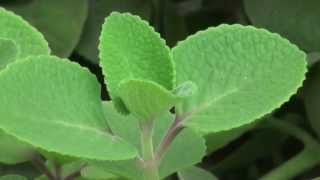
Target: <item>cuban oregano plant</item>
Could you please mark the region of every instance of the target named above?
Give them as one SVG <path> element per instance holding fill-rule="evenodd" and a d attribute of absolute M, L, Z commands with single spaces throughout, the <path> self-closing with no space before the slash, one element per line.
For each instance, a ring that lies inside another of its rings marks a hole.
<path fill-rule="evenodd" d="M 53 164 L 60 163 L 62 168 L 71 161 L 84 161 L 78 174 L 88 179 L 106 178 L 113 179 L 117 177 L 138 180 L 159 180 L 177 172 L 181 179 L 189 179 L 195 176 L 214 179 L 213 175 L 193 166 L 203 158 L 206 150 L 204 136 L 210 133 L 228 130 L 250 123 L 277 108 L 291 97 L 302 84 L 306 70 L 305 54 L 287 40 L 276 34 L 249 26 L 235 25 L 222 25 L 199 32 L 189 37 L 171 49 L 154 29 L 138 17 L 130 14 L 113 13 L 105 19 L 100 38 L 100 63 L 112 101 L 103 102 L 100 97 L 100 85 L 94 75 L 78 64 L 50 55 L 48 47 L 41 34 L 16 15 L 1 8 L 0 13 L 0 26 L 6 31 L 0 31 L 0 41 L 1 53 L 0 92 L 0 127 L 4 134 L 42 154 Z M 50 179 L 61 179 L 61 173 L 51 174 L 49 166 L 44 173 Z M 63 177 L 69 180 L 74 173 Z"/>

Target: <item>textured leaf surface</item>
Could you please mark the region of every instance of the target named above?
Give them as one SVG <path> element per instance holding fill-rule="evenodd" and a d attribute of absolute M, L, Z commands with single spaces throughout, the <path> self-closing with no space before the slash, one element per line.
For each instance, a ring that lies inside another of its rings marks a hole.
<path fill-rule="evenodd" d="M 19 175 L 4 175 L 6 176 L 2 176 L 1 175 L 0 180 L 27 180 L 27 178 Z"/>
<path fill-rule="evenodd" d="M 172 145 L 164 156 L 159 168 L 160 177 L 163 178 L 169 175 L 174 172 L 193 165 L 201 161 L 201 159 L 205 154 L 205 147 L 204 140 L 198 135 L 189 129 L 186 129 L 181 132 L 174 141 Z M 131 115 L 127 116 L 123 116 L 116 112 L 116 111 L 110 102 L 108 103 L 104 103 L 105 111 L 106 118 L 112 130 L 121 137 L 131 142 L 140 150 L 140 138 L 138 124 L 138 120 Z M 138 180 L 143 179 L 142 175 L 141 166 L 137 160 L 127 160 L 127 161 L 99 162 L 92 162 L 93 165 L 117 175 Z M 155 149 L 156 149 L 168 127 L 169 127 L 173 117 L 168 113 L 156 121 L 154 136 L 154 145 Z M 141 155 L 141 149 L 140 152 Z"/>
<path fill-rule="evenodd" d="M 175 73 L 169 50 L 169 48 L 165 45 L 165 41 L 144 21 L 139 18 L 139 17 L 128 14 L 113 13 L 107 18 L 103 27 L 99 45 L 101 65 L 105 76 L 105 80 L 110 94 L 118 111 L 126 113 L 125 108 L 119 101 L 118 86 L 123 80 L 134 79 L 149 80 L 159 84 L 169 90 L 174 89 Z"/>
<path fill-rule="evenodd" d="M 98 51 L 99 37 L 101 30 L 102 25 L 105 19 L 110 13 L 114 11 L 123 12 L 130 12 L 136 14 L 145 19 L 149 19 L 151 13 L 150 8 L 150 0 L 129 0 L 131 1 L 125 0 L 96 0 L 94 1 L 89 1 L 89 12 L 81 38 L 81 39 L 77 47 L 77 52 L 89 60 L 94 63 L 98 63 Z"/>
<path fill-rule="evenodd" d="M 18 47 L 17 46 L 14 42 L 14 41 L 7 39 L 0 38 L 0 70 L 6 67 L 6 65 L 12 62 L 18 57 L 19 53 Z"/>
<path fill-rule="evenodd" d="M 293 42 L 299 45 L 299 47 L 308 51 L 318 51 L 320 48 L 320 30 L 320 20 L 319 22 L 320 10 L 319 12 L 320 1 L 316 0 L 308 0 L 304 1 L 298 0 L 259 0 L 261 1 L 253 0 L 245 0 L 245 7 L 246 11 L 254 25 L 265 28 L 274 32 L 280 33 L 282 35 L 286 37 Z"/>
<path fill-rule="evenodd" d="M 124 82 L 120 83 L 119 90 L 119 94 L 125 105 L 131 113 L 139 119 L 143 121 L 147 120 L 151 120 L 152 118 L 157 117 L 174 106 L 177 103 L 182 99 L 180 97 L 176 96 L 166 89 L 157 84 L 150 81 L 134 80 L 129 80 Z"/>
<path fill-rule="evenodd" d="M 203 133 L 216 132 L 233 128 L 249 123 L 278 107 L 290 98 L 302 84 L 306 70 L 306 55 L 295 46 L 288 41 L 275 34 L 270 33 L 264 30 L 248 26 L 234 25 L 222 25 L 193 35 L 173 49 L 173 56 L 174 60 L 177 65 L 177 80 L 178 84 L 187 80 L 191 80 L 198 85 L 198 93 L 186 100 L 184 104 L 177 108 L 180 113 L 191 112 L 192 116 L 186 121 L 185 125 Z"/>
<path fill-rule="evenodd" d="M 67 0 L 69 1 L 61 0 L 34 0 L 22 5 L 13 5 L 5 7 L 12 10 L 23 17 L 40 31 L 41 31 L 47 40 L 54 54 L 63 57 L 68 57 L 71 53 L 77 44 L 80 38 L 83 27 L 86 19 L 88 7 L 86 0 Z"/>
<path fill-rule="evenodd" d="M 190 167 L 178 172 L 178 174 L 179 180 L 218 180 L 218 178 L 214 176 L 214 175 L 207 171 L 198 167 Z"/>
<path fill-rule="evenodd" d="M 319 138 L 320 136 L 320 109 L 319 111 L 320 103 L 320 65 L 318 64 L 317 64 L 314 69 L 314 70 L 311 74 L 310 78 L 308 80 L 305 85 L 304 91 L 305 103 L 306 110 L 308 117 L 313 129 L 317 134 Z"/>
<path fill-rule="evenodd" d="M 16 164 L 27 161 L 30 159 L 29 156 L 33 152 L 33 148 L 28 145 L 5 133 L 1 130 L 0 131 L 0 147 L 1 151 L 0 156 L 0 162 L 6 164 Z"/>
<path fill-rule="evenodd" d="M 0 37 L 2 39 L 7 39 L 13 41 L 18 48 L 17 48 L 19 52 L 20 52 L 18 58 L 22 58 L 33 55 L 41 55 L 41 54 L 45 55 L 50 53 L 50 50 L 46 41 L 43 36 L 39 32 L 20 17 L 11 12 L 4 9 L 0 7 L 0 28 L 1 26 Z"/>
<path fill-rule="evenodd" d="M 5 130 L 9 134 L 13 135 L 23 141 L 45 150 L 75 157 L 105 160 L 116 160 L 132 158 L 136 155 L 135 149 L 120 138 L 107 133 L 107 124 L 103 115 L 100 99 L 100 86 L 94 76 L 78 65 L 55 57 L 47 56 L 41 56 L 37 57 L 31 57 L 26 60 L 10 65 L 0 73 L 0 101 L 2 104 L 0 111 L 0 128 Z"/>

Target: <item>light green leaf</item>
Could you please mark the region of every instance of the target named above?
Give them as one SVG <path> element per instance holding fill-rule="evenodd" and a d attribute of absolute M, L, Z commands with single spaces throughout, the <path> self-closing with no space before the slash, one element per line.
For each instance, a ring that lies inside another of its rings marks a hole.
<path fill-rule="evenodd" d="M 120 82 L 131 79 L 149 80 L 159 84 L 168 90 L 172 90 L 175 85 L 175 75 L 174 66 L 171 58 L 169 49 L 166 45 L 164 40 L 144 21 L 139 18 L 139 17 L 128 14 L 112 13 L 106 20 L 105 24 L 103 26 L 99 47 L 100 53 L 101 64 L 105 77 L 105 81 L 112 99 L 118 111 L 124 113 L 128 113 L 121 101 L 118 90 Z"/>
<path fill-rule="evenodd" d="M 52 49 L 53 53 L 61 57 L 68 57 L 71 53 L 79 41 L 84 24 L 86 19 L 88 8 L 87 0 L 53 0 L 33 0 L 28 3 L 15 5 L 17 4 L 8 5 L 5 7 L 12 10 L 23 17 L 40 31 L 43 33 L 49 44 Z"/>
<path fill-rule="evenodd" d="M 320 20 L 319 22 L 320 10 L 319 12 L 320 1 L 316 0 L 309 0 L 305 1 L 297 0 L 245 0 L 244 2 L 246 11 L 250 19 L 255 26 L 262 27 L 267 29 L 271 31 L 279 33 L 293 42 L 297 44 L 301 48 L 308 51 L 318 51 L 320 48 L 320 30 Z"/>
<path fill-rule="evenodd" d="M 76 49 L 79 54 L 85 57 L 89 60 L 94 63 L 98 63 L 98 43 L 102 25 L 105 19 L 112 11 L 125 12 L 130 12 L 138 15 L 144 19 L 148 20 L 151 14 L 150 7 L 150 0 L 129 0 L 131 1 L 125 0 L 96 0 L 94 1 L 89 1 L 89 10 L 88 17 L 86 21 L 84 29 L 82 34 L 81 39 Z"/>
<path fill-rule="evenodd" d="M 183 170 L 179 172 L 178 173 L 179 180 L 218 180 L 218 178 L 214 176 L 214 175 L 207 171 L 198 167 L 193 166 L 195 167 L 190 167 Z"/>
<path fill-rule="evenodd" d="M 205 155 L 205 147 L 204 140 L 198 135 L 189 129 L 184 129 L 177 137 L 164 155 L 163 159 L 160 165 L 160 178 L 164 178 L 172 173 L 200 162 L 202 157 Z M 141 154 L 138 120 L 131 115 L 127 116 L 123 116 L 116 112 L 116 111 L 110 102 L 104 103 L 106 119 L 114 133 L 131 142 L 138 148 Z M 91 162 L 91 165 L 96 166 L 101 169 L 111 173 L 131 179 L 139 180 L 143 179 L 141 165 L 138 159 L 133 160 L 119 161 L 99 161 Z M 171 114 L 167 113 L 159 119 L 155 121 L 154 139 L 154 148 L 156 149 L 172 121 L 173 116 Z"/>
<path fill-rule="evenodd" d="M 19 175 L 4 175 L 6 176 L 2 176 L 1 175 L 0 180 L 27 180 L 27 178 Z"/>
<path fill-rule="evenodd" d="M 74 63 L 51 56 L 39 56 L 30 58 L 10 65 L 0 73 L 0 101 L 2 105 L 0 109 L 0 128 L 7 133 L 16 137 L 22 141 L 30 144 L 47 151 L 74 157 L 104 160 L 118 160 L 132 158 L 136 156 L 136 150 L 130 145 L 118 137 L 112 135 L 107 132 L 108 125 L 104 118 L 100 98 L 100 86 L 95 77 L 89 71 Z"/>
<path fill-rule="evenodd" d="M 196 84 L 190 81 L 185 81 L 187 82 L 184 82 L 176 87 L 173 91 L 174 94 L 181 97 L 189 97 L 193 95 L 197 92 L 198 88 Z"/>
<path fill-rule="evenodd" d="M 33 148 L 28 145 L 23 143 L 15 138 L 5 133 L 1 130 L 0 131 L 0 150 L 1 148 L 0 157 L 0 161 L 1 163 L 10 164 L 16 164 L 27 161 L 30 159 L 30 155 L 32 154 L 33 150 Z"/>
<path fill-rule="evenodd" d="M 6 67 L 6 65 L 14 61 L 19 55 L 19 51 L 17 46 L 14 41 L 8 39 L 0 38 L 0 70 Z"/>
<path fill-rule="evenodd" d="M 46 55 L 50 53 L 50 48 L 49 50 L 48 44 L 44 38 L 39 32 L 20 17 L 11 12 L 4 9 L 0 7 L 0 25 L 1 29 L 0 34 L 0 38 L 10 40 L 14 42 L 19 52 L 19 58 L 22 58 L 33 55 Z"/>
<path fill-rule="evenodd" d="M 94 166 L 88 166 L 81 171 L 81 176 L 87 179 L 98 180 L 125 180 L 122 178 L 120 178 L 103 170 L 98 167 Z"/>
<path fill-rule="evenodd" d="M 119 95 L 130 112 L 140 120 L 143 121 L 150 120 L 160 115 L 166 111 L 168 111 L 177 103 L 183 99 L 178 96 L 176 96 L 169 91 L 163 87 L 151 81 L 135 80 L 129 80 L 120 83 L 119 88 Z"/>
<path fill-rule="evenodd" d="M 189 113 L 193 114 L 185 121 L 185 126 L 190 127 L 205 134 L 227 130 L 250 123 L 277 108 L 294 94 L 301 85 L 306 71 L 306 55 L 293 44 L 277 35 L 262 29 L 257 29 L 251 26 L 231 25 L 222 25 L 215 28 L 210 28 L 206 31 L 200 32 L 179 43 L 172 51 L 174 60 L 177 65 L 177 80 L 178 84 L 187 80 L 191 80 L 198 85 L 198 93 L 184 101 L 183 105 L 176 108 L 179 113 Z"/>
<path fill-rule="evenodd" d="M 314 68 L 312 72 L 310 73 L 310 77 L 306 82 L 304 88 L 304 97 L 306 110 L 308 118 L 312 126 L 311 126 L 319 137 L 320 137 L 320 113 L 319 109 L 320 105 L 320 64 L 317 64 Z"/>

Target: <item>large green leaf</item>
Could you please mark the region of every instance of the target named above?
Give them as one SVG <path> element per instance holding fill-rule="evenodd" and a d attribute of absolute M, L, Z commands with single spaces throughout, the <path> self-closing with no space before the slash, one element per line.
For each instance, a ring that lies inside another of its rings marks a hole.
<path fill-rule="evenodd" d="M 21 4 L 14 3 L 6 6 L 5 7 L 12 10 L 24 18 L 43 33 L 45 37 L 48 41 L 51 48 L 54 54 L 63 57 L 68 57 L 71 53 L 79 41 L 84 24 L 86 19 L 88 7 L 87 0 L 53 0 L 33 0 L 29 2 Z"/>
<path fill-rule="evenodd" d="M 0 70 L 6 67 L 6 65 L 12 62 L 17 58 L 19 54 L 19 50 L 17 46 L 14 41 L 8 39 L 0 38 Z"/>
<path fill-rule="evenodd" d="M 100 99 L 100 86 L 95 77 L 87 70 L 74 63 L 51 56 L 36 56 L 10 65 L 0 73 L 0 101 L 2 105 L 0 109 L 0 128 L 9 134 L 13 135 L 23 141 L 50 152 L 54 152 L 70 156 L 82 158 L 106 160 L 118 160 L 136 157 L 136 150 L 130 145 L 118 137 L 112 135 L 107 132 L 108 127 L 104 117 Z"/>
<path fill-rule="evenodd" d="M 89 10 L 88 17 L 86 21 L 84 29 L 82 34 L 81 39 L 77 47 L 77 52 L 89 60 L 94 63 L 98 63 L 98 51 L 99 37 L 101 30 L 102 24 L 104 23 L 105 17 L 109 15 L 112 11 L 125 12 L 130 12 L 136 14 L 145 19 L 148 20 L 151 13 L 150 8 L 150 0 L 129 0 L 131 1 L 125 0 L 96 0 L 94 1 L 89 1 Z"/>
<path fill-rule="evenodd" d="M 179 180 L 218 180 L 218 178 L 214 176 L 214 175 L 207 171 L 198 167 L 193 166 L 195 167 L 190 167 L 183 170 L 179 172 L 178 173 Z"/>
<path fill-rule="evenodd" d="M 160 177 L 163 178 L 171 174 L 184 168 L 189 167 L 201 161 L 201 159 L 205 154 L 205 144 L 203 138 L 198 135 L 189 129 L 184 129 L 177 137 L 164 155 L 159 168 Z M 133 143 L 140 150 L 140 139 L 138 121 L 131 115 L 127 116 L 123 116 L 116 112 L 116 111 L 110 102 L 108 103 L 104 103 L 106 119 L 107 119 L 114 133 Z M 92 162 L 92 165 L 111 173 L 128 178 L 138 180 L 143 179 L 141 166 L 138 159 L 133 160 L 119 161 L 100 161 Z M 168 113 L 156 121 L 153 140 L 154 142 L 154 148 L 156 149 L 172 121 L 173 116 Z"/>
<path fill-rule="evenodd" d="M 277 35 L 262 29 L 258 29 L 249 26 L 233 25 L 222 25 L 196 34 L 184 41 L 179 43 L 172 51 L 174 60 L 177 65 L 177 81 L 178 83 L 190 80 L 197 84 L 198 88 L 198 93 L 184 101 L 185 103 L 181 106 L 177 107 L 177 112 L 182 113 L 191 113 L 192 115 L 185 121 L 185 125 L 203 133 L 216 132 L 230 129 L 247 124 L 277 108 L 294 94 L 301 85 L 306 71 L 306 55 L 293 44 Z"/>
<path fill-rule="evenodd" d="M 10 40 L 14 42 L 19 52 L 19 58 L 22 58 L 33 55 L 38 55 L 43 54 L 45 55 L 50 53 L 50 50 L 47 43 L 44 38 L 39 32 L 20 17 L 11 12 L 4 9 L 0 7 L 0 25 L 1 29 L 0 34 L 0 38 Z"/>
<path fill-rule="evenodd" d="M 245 0 L 245 8 L 248 15 L 253 24 L 256 26 L 262 27 L 275 32 L 279 33 L 300 46 L 300 48 L 304 49 L 308 51 L 316 51 L 320 49 L 320 20 L 319 22 L 320 10 L 319 12 L 320 1 L 316 0 L 303 0 L 305 1 L 297 0 Z"/>
<path fill-rule="evenodd" d="M 319 137 L 320 137 L 320 109 L 319 111 L 320 103 L 320 64 L 317 64 L 314 68 L 310 76 L 310 77 L 306 82 L 304 90 L 305 104 L 307 115 L 312 127 Z"/>
<path fill-rule="evenodd" d="M 174 66 L 171 58 L 169 49 L 166 45 L 164 40 L 144 21 L 139 18 L 139 17 L 128 14 L 112 13 L 106 20 L 102 30 L 99 47 L 100 53 L 101 64 L 109 92 L 118 111 L 123 112 L 123 113 L 127 112 L 120 99 L 118 90 L 120 82 L 124 80 L 133 79 L 149 80 L 159 84 L 168 90 L 173 90 L 175 83 L 175 75 Z"/>
<path fill-rule="evenodd" d="M 160 115 L 171 108 L 182 99 L 175 95 L 166 89 L 159 85 L 155 83 L 150 81 L 136 80 L 129 80 L 124 82 L 120 83 L 119 90 L 119 94 L 124 103 L 128 110 L 140 120 L 144 121 L 149 120 Z"/>

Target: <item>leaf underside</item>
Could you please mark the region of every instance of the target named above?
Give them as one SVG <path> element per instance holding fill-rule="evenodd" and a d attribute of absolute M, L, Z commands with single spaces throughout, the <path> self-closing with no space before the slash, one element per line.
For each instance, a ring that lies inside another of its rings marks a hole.
<path fill-rule="evenodd" d="M 28 57 L 30 58 L 12 64 L 0 73 L 0 101 L 2 105 L 0 109 L 0 128 L 22 141 L 44 150 L 74 157 L 103 160 L 118 160 L 131 158 L 135 157 L 136 153 L 135 149 L 130 145 L 118 137 L 110 135 L 107 131 L 107 123 L 104 118 L 100 99 L 100 86 L 95 77 L 87 70 L 74 63 L 51 56 Z"/>
<path fill-rule="evenodd" d="M 181 83 L 185 81 L 190 80 L 198 85 L 198 93 L 184 101 L 183 105 L 177 107 L 178 111 L 184 113 L 192 113 L 191 117 L 185 121 L 185 125 L 203 133 L 217 132 L 234 128 L 247 124 L 277 108 L 294 94 L 301 85 L 306 71 L 306 55 L 293 44 L 277 35 L 262 29 L 257 29 L 251 26 L 233 25 L 222 25 L 196 34 L 181 42 L 172 50 L 173 58 L 177 66 L 177 84 Z"/>

